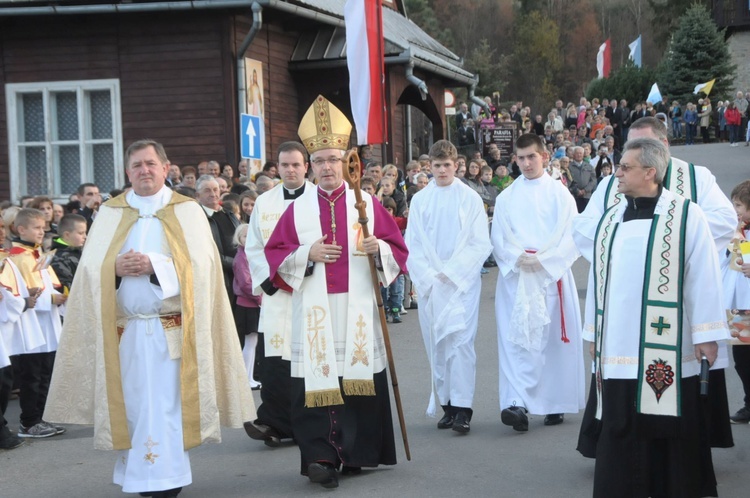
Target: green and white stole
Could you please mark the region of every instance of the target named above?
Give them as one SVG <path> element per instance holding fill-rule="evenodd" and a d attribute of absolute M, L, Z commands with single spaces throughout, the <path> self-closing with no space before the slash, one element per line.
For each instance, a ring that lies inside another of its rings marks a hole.
<path fill-rule="evenodd" d="M 697 202 L 697 190 L 695 172 L 695 166 L 691 163 L 687 163 L 679 159 L 675 160 L 671 158 L 669 164 L 663 183 L 664 188 L 694 202 Z M 622 194 L 618 193 L 618 189 L 619 179 L 614 175 L 607 187 L 604 200 L 605 200 L 604 211 L 620 202 L 622 198 Z"/>
<path fill-rule="evenodd" d="M 293 303 L 295 307 L 301 306 L 304 323 L 294 323 L 292 327 L 303 327 L 303 332 L 296 336 L 301 338 L 303 351 L 302 364 L 305 383 L 305 407 L 316 407 L 343 404 L 343 398 L 340 391 L 338 377 L 342 376 L 344 393 L 348 395 L 375 395 L 374 379 L 374 345 L 375 335 L 374 290 L 372 284 L 368 257 L 361 247 L 362 233 L 355 204 L 356 200 L 353 191 L 347 188 L 345 195 L 347 210 L 347 220 L 337 220 L 339 228 L 347 229 L 349 263 L 348 280 L 349 289 L 347 315 L 344 336 L 346 341 L 344 355 L 343 370 L 339 372 L 333 326 L 334 317 L 330 308 L 326 277 L 327 270 L 324 263 L 315 263 L 313 274 L 305 278 L 299 290 L 293 293 Z M 293 203 L 295 224 L 300 244 L 305 245 L 312 244 L 322 237 L 317 189 L 310 188 L 310 193 L 306 192 Z M 374 211 L 371 203 L 367 203 L 367 209 L 369 233 L 374 233 Z"/>
<path fill-rule="evenodd" d="M 665 213 L 654 215 L 648 240 L 642 299 L 640 343 L 638 377 L 637 412 L 641 414 L 669 416 L 680 416 L 680 400 L 683 300 L 683 281 L 685 246 L 685 232 L 689 200 L 666 192 L 668 205 Z M 595 241 L 594 276 L 596 309 L 595 324 L 595 375 L 597 394 L 596 419 L 601 420 L 602 408 L 602 347 L 605 333 L 604 316 L 609 287 L 608 283 L 612 244 L 619 225 L 623 210 L 613 206 L 606 211 L 597 229 Z"/>

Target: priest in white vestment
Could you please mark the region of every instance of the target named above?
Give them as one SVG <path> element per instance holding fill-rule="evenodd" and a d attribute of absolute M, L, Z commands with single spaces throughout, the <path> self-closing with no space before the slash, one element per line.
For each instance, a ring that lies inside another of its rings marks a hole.
<path fill-rule="evenodd" d="M 278 149 L 278 162 L 277 171 L 283 182 L 257 198 L 249 223 L 247 240 L 245 250 L 255 294 L 262 295 L 263 300 L 260 313 L 259 330 L 262 346 L 260 404 L 257 409 L 258 419 L 244 423 L 248 437 L 263 441 L 267 446 L 274 447 L 279 445 L 281 440 L 293 438 L 291 423 L 291 363 L 292 296 L 288 291 L 277 287 L 271 282 L 269 265 L 263 250 L 286 208 L 307 190 L 316 188 L 305 179 L 308 168 L 307 151 L 301 143 L 290 141 L 281 144 Z"/>
<path fill-rule="evenodd" d="M 592 351 L 596 367 L 594 389 L 596 415 L 590 419 L 584 417 L 582 430 L 594 439 L 596 460 L 594 486 L 594 497 L 666 496 L 685 497 L 717 496 L 704 403 L 699 397 L 700 359 L 705 357 L 710 364 L 716 361 L 719 342 L 729 338 L 721 293 L 721 281 L 716 250 L 706 218 L 699 206 L 665 189 L 662 183 L 670 159 L 666 145 L 655 139 L 641 138 L 628 140 L 617 174 L 619 192 L 625 195 L 624 201 L 607 210 L 597 230 L 594 258 L 587 293 L 584 339 L 594 343 Z"/>
<path fill-rule="evenodd" d="M 545 172 L 544 164 L 549 158 L 541 139 L 534 134 L 521 135 L 516 144 L 517 161 L 523 175 L 498 196 L 491 234 L 494 255 L 499 267 L 496 298 L 500 379 L 499 383 L 501 416 L 502 422 L 517 431 L 528 431 L 527 412 L 545 416 L 544 425 L 556 425 L 563 422 L 565 413 L 577 413 L 584 405 L 585 395 L 582 347 L 580 338 L 581 322 L 578 294 L 571 268 L 580 255 L 571 236 L 571 222 L 577 211 L 575 201 L 564 187 Z"/>
<path fill-rule="evenodd" d="M 719 187 L 714 176 L 708 168 L 691 164 L 672 156 L 662 183 L 665 188 L 698 204 L 704 214 L 718 254 L 723 253 L 734 235 L 737 223 L 736 216 L 731 202 Z M 593 248 L 596 229 L 603 214 L 606 209 L 619 202 L 622 197 L 617 188 L 619 178 L 613 174 L 601 182 L 593 194 L 587 208 L 573 220 L 573 236 L 580 251 L 587 260 L 591 261 L 593 256 Z M 729 419 L 729 411 L 724 370 L 729 364 L 727 345 L 721 343 L 717 360 L 713 365 L 711 371 L 711 382 L 714 388 L 710 390 L 711 422 L 711 439 L 713 447 L 730 447 L 734 446 Z M 669 142 L 666 128 L 662 122 L 652 116 L 636 120 L 629 129 L 628 139 L 651 138 L 659 140 L 669 149 Z M 578 445 L 579 451 L 586 456 L 593 457 L 593 447 L 581 436 Z M 592 400 L 590 395 L 586 413 L 591 411 Z"/>
<path fill-rule="evenodd" d="M 420 296 L 419 321 L 431 368 L 431 393 L 428 408 L 428 415 L 435 415 L 435 396 L 445 412 L 437 425 L 440 430 L 450 428 L 460 433 L 469 433 L 475 387 L 476 359 L 474 344 L 477 331 L 481 290 L 481 267 L 491 251 L 487 217 L 482 200 L 476 192 L 455 177 L 457 150 L 450 142 L 441 139 L 429 151 L 433 180 L 412 198 L 409 215 L 409 222 L 405 237 L 409 253 L 407 264 L 411 278 Z"/>
<path fill-rule="evenodd" d="M 120 450 L 114 470 L 114 481 L 124 492 L 164 498 L 176 496 L 192 479 L 188 450 L 203 443 L 220 441 L 220 424 L 237 427 L 254 415 L 253 403 L 221 273 L 221 265 L 205 218 L 198 204 L 163 186 L 169 165 L 162 145 L 145 140 L 131 144 L 126 154 L 128 175 L 134 190 L 103 205 L 94 223 L 75 278 L 45 416 L 50 420 L 95 424 L 95 448 Z"/>

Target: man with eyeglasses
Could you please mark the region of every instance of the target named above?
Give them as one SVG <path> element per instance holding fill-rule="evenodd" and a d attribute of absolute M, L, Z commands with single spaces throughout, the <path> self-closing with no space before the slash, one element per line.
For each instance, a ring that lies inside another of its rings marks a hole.
<path fill-rule="evenodd" d="M 730 243 L 737 225 L 737 219 L 732 204 L 717 185 L 715 178 L 708 168 L 691 164 L 675 157 L 670 157 L 661 185 L 666 189 L 694 202 L 700 207 L 705 216 L 717 253 L 726 249 Z M 573 236 L 583 256 L 591 262 L 594 255 L 594 241 L 598 225 L 605 211 L 621 202 L 623 195 L 617 187 L 622 177 L 616 173 L 622 166 L 616 166 L 614 174 L 600 183 L 584 212 L 573 220 Z M 720 346 L 718 360 L 713 364 L 709 381 L 712 387 L 709 391 L 709 404 L 712 410 L 710 434 L 713 447 L 733 447 L 733 441 L 729 419 L 729 411 L 723 370 L 728 366 L 728 354 L 725 346 Z M 650 138 L 658 140 L 669 150 L 667 130 L 663 123 L 653 117 L 643 117 L 632 123 L 628 135 L 628 139 Z M 581 432 L 577 448 L 584 456 L 594 458 L 595 449 L 590 438 Z M 584 418 L 592 416 L 594 398 L 591 390 Z M 625 163 L 624 157 L 620 162 Z"/>
<path fill-rule="evenodd" d="M 359 225 L 354 193 L 343 181 L 343 155 L 348 146 L 352 126 L 341 112 L 323 97 L 318 96 L 303 118 L 298 133 L 311 158 L 313 171 L 318 181 L 317 188 L 307 189 L 283 214 L 264 249 L 273 284 L 292 293 L 291 373 L 292 377 L 292 428 L 301 453 L 301 473 L 326 488 L 338 487 L 338 474 L 359 474 L 362 468 L 396 464 L 395 447 L 386 372 L 387 360 L 367 256 L 374 256 L 382 285 L 388 286 L 406 267 L 407 250 L 399 228 L 382 206 L 366 193 L 369 237 L 365 238 Z"/>
<path fill-rule="evenodd" d="M 699 379 L 702 358 L 710 364 L 716 362 L 719 345 L 729 338 L 721 293 L 705 291 L 722 287 L 716 250 L 705 215 L 696 204 L 666 189 L 663 184 L 670 160 L 668 148 L 658 139 L 631 137 L 625 147 L 620 166 L 615 174 L 623 200 L 605 212 L 598 224 L 587 291 L 584 338 L 591 342 L 590 352 L 595 366 L 593 393 L 593 416 L 584 416 L 581 429 L 593 442 L 595 455 L 594 497 L 629 496 L 672 496 L 689 497 L 718 496 L 711 457 L 711 448 Z"/>

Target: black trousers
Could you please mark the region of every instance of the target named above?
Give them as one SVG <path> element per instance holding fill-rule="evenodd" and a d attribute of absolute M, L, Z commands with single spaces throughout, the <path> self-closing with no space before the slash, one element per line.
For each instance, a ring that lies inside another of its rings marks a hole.
<path fill-rule="evenodd" d="M 0 432 L 7 425 L 7 421 L 4 417 L 8 404 L 11 390 L 12 390 L 13 380 L 13 373 L 11 365 L 1 369 L 0 370 Z"/>
<path fill-rule="evenodd" d="M 280 438 L 293 438 L 291 418 L 292 396 L 291 362 L 280 357 L 263 357 L 261 361 L 261 374 L 259 378 L 261 383 L 260 396 L 262 401 L 257 410 L 257 418 L 258 422 L 271 427 L 275 430 Z M 263 342 L 263 338 L 261 333 L 259 343 L 259 347 Z"/>
<path fill-rule="evenodd" d="M 703 143 L 708 143 L 710 142 L 709 131 L 709 127 L 707 126 L 701 126 L 701 130 L 702 140 Z"/>
<path fill-rule="evenodd" d="M 735 365 L 735 369 L 742 383 L 744 392 L 744 406 L 750 409 L 750 346 L 740 345 L 742 346 L 733 346 L 732 351 Z"/>
<path fill-rule="evenodd" d="M 25 427 L 30 427 L 41 422 L 49 388 L 55 357 L 55 351 L 46 353 L 33 353 L 20 355 L 19 359 L 21 368 L 20 391 L 21 424 Z"/>

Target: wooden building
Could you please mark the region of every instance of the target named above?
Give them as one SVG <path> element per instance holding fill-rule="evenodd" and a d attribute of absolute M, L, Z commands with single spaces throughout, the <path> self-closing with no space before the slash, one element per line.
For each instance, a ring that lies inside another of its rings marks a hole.
<path fill-rule="evenodd" d="M 268 0 L 120 1 L 78 0 L 74 1 L 0 0 L 0 198 L 17 200 L 20 196 L 45 194 L 65 199 L 82 182 L 95 182 L 105 192 L 125 183 L 122 153 L 129 142 L 146 137 L 163 142 L 171 161 L 182 166 L 212 159 L 236 165 L 240 158 L 240 113 L 252 108 L 261 113 L 265 129 L 265 157 L 273 159 L 278 143 L 295 139 L 299 119 L 318 93 L 325 96 L 350 115 L 344 36 L 343 0 Z M 412 147 L 411 116 L 417 114 L 430 123 L 431 133 L 421 140 L 428 142 L 445 136 L 444 88 L 473 86 L 475 78 L 461 67 L 461 60 L 406 18 L 401 0 L 384 0 L 389 145 L 378 149 L 383 160 L 404 166 Z M 258 79 L 254 91 L 250 67 Z"/>

